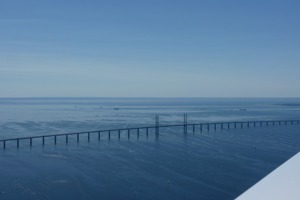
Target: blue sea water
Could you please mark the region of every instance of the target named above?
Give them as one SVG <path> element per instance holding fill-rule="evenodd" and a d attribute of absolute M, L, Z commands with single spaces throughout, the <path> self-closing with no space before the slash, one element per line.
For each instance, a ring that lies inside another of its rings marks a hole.
<path fill-rule="evenodd" d="M 139 139 L 134 131 L 128 141 L 127 135 L 122 134 L 120 141 L 114 134 L 109 141 L 107 135 L 102 134 L 100 142 L 94 134 L 89 142 L 83 136 L 78 144 L 75 138 L 70 137 L 68 145 L 62 138 L 55 146 L 52 139 L 47 139 L 44 147 L 39 140 L 33 140 L 33 146 L 29 148 L 28 141 L 22 141 L 19 149 L 14 142 L 8 143 L 6 149 L 0 149 L 0 199 L 127 199 L 233 199 L 300 150 L 300 136 L 299 131 L 300 125 L 291 125 L 254 127 L 200 132 L 197 128 L 195 134 L 190 129 L 188 134 L 184 134 L 182 128 L 162 128 L 158 139 L 151 131 L 148 139 L 142 130 Z M 160 124 L 174 124 L 183 123 L 183 113 L 188 113 L 188 122 L 242 121 L 253 120 L 275 120 L 300 119 L 300 99 L 237 99 L 193 98 L 31 98 L 15 99 L 3 98 L 0 102 L 0 139 L 38 135 L 119 128 L 154 125 L 154 114 L 160 114 Z"/>

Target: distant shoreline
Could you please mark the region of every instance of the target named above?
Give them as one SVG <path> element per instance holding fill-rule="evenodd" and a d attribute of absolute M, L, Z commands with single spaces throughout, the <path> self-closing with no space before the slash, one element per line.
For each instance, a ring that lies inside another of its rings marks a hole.
<path fill-rule="evenodd" d="M 0 97 L 0 99 L 299 99 L 300 101 L 300 97 Z M 281 104 L 279 105 L 283 105 L 285 104 Z"/>
<path fill-rule="evenodd" d="M 300 107 L 300 103 L 287 103 L 285 104 L 274 104 L 277 105 L 283 106 L 294 107 Z"/>

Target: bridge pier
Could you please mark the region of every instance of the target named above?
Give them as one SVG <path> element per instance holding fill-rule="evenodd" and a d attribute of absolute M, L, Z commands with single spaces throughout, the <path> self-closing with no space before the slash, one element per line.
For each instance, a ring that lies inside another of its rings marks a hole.
<path fill-rule="evenodd" d="M 184 119 L 183 126 L 185 135 L 187 132 L 187 115 L 188 114 L 184 113 Z"/>
<path fill-rule="evenodd" d="M 146 128 L 146 136 L 148 140 L 149 128 Z"/>
<path fill-rule="evenodd" d="M 157 136 L 159 133 L 159 115 L 156 115 L 155 120 L 155 132 Z"/>

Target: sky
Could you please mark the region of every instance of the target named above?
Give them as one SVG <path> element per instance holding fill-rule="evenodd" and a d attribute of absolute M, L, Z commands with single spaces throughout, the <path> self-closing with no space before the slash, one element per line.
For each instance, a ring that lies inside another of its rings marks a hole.
<path fill-rule="evenodd" d="M 300 0 L 146 0 L 60 0 L 0 0 L 0 97 L 300 97 Z"/>

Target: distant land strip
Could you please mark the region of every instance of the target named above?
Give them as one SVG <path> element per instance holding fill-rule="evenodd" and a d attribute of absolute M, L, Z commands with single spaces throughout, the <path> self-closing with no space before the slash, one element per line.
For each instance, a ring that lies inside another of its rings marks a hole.
<path fill-rule="evenodd" d="M 274 104 L 276 105 L 285 106 L 296 107 L 300 107 L 300 103 L 285 103 L 283 104 Z"/>

